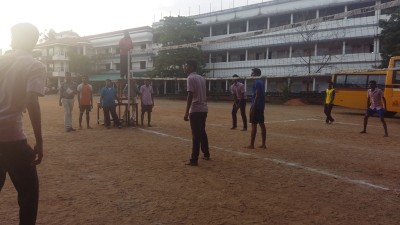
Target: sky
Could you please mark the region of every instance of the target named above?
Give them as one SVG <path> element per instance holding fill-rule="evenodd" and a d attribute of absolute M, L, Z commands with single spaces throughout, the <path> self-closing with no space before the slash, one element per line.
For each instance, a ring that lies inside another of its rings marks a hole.
<path fill-rule="evenodd" d="M 0 48 L 4 54 L 5 51 L 10 49 L 10 28 L 15 24 L 23 22 L 28 22 L 33 24 L 38 27 L 40 33 L 46 33 L 49 29 L 53 29 L 57 32 L 71 30 L 82 36 L 90 35 L 132 28 L 144 26 L 151 26 L 154 21 L 159 21 L 162 17 L 169 16 L 183 16 L 196 15 L 200 13 L 207 13 L 221 10 L 263 2 L 268 0 L 142 0 L 122 0 L 104 1 L 74 0 L 7 0 L 2 5 L 0 12 Z"/>

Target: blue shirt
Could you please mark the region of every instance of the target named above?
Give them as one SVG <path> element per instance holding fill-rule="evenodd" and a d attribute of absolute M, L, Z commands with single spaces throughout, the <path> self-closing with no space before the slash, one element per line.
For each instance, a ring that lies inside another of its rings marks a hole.
<path fill-rule="evenodd" d="M 264 82 L 261 80 L 255 80 L 255 81 L 253 84 L 252 91 L 253 89 L 252 102 L 252 106 L 256 108 L 254 109 L 264 110 L 265 106 L 265 91 Z M 259 91 L 259 95 L 256 103 L 255 101 L 256 93 L 257 89 Z"/>
<path fill-rule="evenodd" d="M 107 88 L 109 87 L 104 87 L 101 89 L 102 105 L 104 107 L 110 107 L 115 106 L 115 102 L 116 90 L 114 87 Z"/>

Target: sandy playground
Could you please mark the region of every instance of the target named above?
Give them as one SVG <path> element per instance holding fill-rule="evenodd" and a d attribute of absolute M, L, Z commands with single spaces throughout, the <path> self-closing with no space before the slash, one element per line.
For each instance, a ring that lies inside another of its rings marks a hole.
<path fill-rule="evenodd" d="M 184 166 L 191 153 L 191 135 L 188 123 L 183 121 L 185 101 L 156 99 L 152 123 L 153 127 L 139 127 L 108 130 L 96 123 L 96 108 L 91 114 L 92 131 L 85 129 L 67 133 L 63 130 L 63 108 L 58 106 L 58 96 L 51 95 L 40 99 L 42 108 L 45 150 L 44 160 L 38 168 L 41 188 L 40 201 L 37 224 L 97 225 L 108 224 L 172 225 L 183 224 L 207 225 L 212 224 L 325 224 L 400 224 L 400 117 L 387 118 L 389 138 L 383 138 L 383 129 L 378 118 L 371 118 L 367 134 L 361 134 L 363 116 L 361 111 L 335 107 L 332 114 L 336 120 L 332 125 L 325 125 L 322 106 L 308 105 L 266 105 L 267 150 L 243 148 L 249 143 L 250 131 L 242 132 L 239 113 L 238 130 L 231 130 L 231 102 L 209 102 L 209 113 L 206 121 L 212 161 L 199 160 L 199 167 Z M 9 178 L 0 195 L 0 224 L 9 225 L 18 224 L 18 209 L 15 191 Z M 31 144 L 33 135 L 29 123 L 24 122 Z M 78 110 L 75 103 L 74 128 L 78 128 Z M 256 145 L 260 143 L 259 134 Z"/>

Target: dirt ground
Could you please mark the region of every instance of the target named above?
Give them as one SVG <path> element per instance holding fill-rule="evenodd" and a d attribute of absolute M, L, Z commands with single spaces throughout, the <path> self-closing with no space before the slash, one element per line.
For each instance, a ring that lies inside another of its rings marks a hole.
<path fill-rule="evenodd" d="M 185 101 L 156 99 L 152 122 L 153 127 L 139 127 L 108 130 L 96 123 L 96 108 L 91 114 L 92 131 L 85 129 L 67 133 L 63 130 L 63 108 L 58 106 L 57 96 L 52 95 L 41 98 L 45 146 L 45 155 L 42 164 L 38 166 L 41 187 L 39 211 L 37 224 L 99 225 L 106 224 L 143 224 L 147 225 L 182 224 L 305 224 L 400 224 L 400 117 L 386 119 L 390 137 L 383 138 L 383 129 L 378 118 L 370 118 L 367 134 L 361 134 L 363 116 L 361 111 L 337 107 L 332 110 L 336 121 L 331 125 L 325 124 L 322 106 L 308 105 L 292 106 L 266 104 L 267 150 L 258 149 L 250 150 L 243 147 L 249 144 L 250 132 L 241 131 L 240 113 L 238 130 L 231 130 L 231 102 L 209 102 L 207 125 L 211 156 L 211 161 L 200 160 L 198 167 L 184 166 L 191 154 L 191 135 L 188 122 L 183 121 Z M 10 225 L 18 223 L 18 209 L 16 193 L 9 178 L 0 195 L 0 224 Z M 31 144 L 33 135 L 26 115 L 25 126 Z M 78 110 L 75 106 L 73 118 L 74 128 L 78 128 Z M 260 144 L 260 130 L 255 140 Z"/>

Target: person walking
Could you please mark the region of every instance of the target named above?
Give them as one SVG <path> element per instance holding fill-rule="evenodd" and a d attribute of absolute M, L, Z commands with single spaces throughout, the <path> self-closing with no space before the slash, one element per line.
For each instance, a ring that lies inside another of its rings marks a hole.
<path fill-rule="evenodd" d="M 22 23 L 14 25 L 11 29 L 11 45 L 13 50 L 0 57 L 0 169 L 0 192 L 5 183 L 7 172 L 18 194 L 19 216 L 19 224 L 28 225 L 36 224 L 39 195 L 39 187 L 38 176 L 36 166 L 41 163 L 43 156 L 43 144 L 40 106 L 38 96 L 44 96 L 46 76 L 46 70 L 44 65 L 32 57 L 32 51 L 36 44 L 39 38 L 39 31 L 35 26 L 29 23 Z M 23 125 L 22 114 L 27 109 L 32 126 L 36 143 L 33 148 L 28 144 L 26 136 L 23 131 Z"/>
<path fill-rule="evenodd" d="M 386 110 L 386 99 L 384 98 L 384 94 L 382 90 L 378 88 L 377 89 L 376 81 L 372 79 L 369 83 L 370 89 L 368 89 L 367 96 L 367 110 L 364 117 L 364 127 L 362 131 L 359 133 L 365 134 L 366 132 L 368 122 L 368 118 L 373 115 L 376 114 L 379 116 L 383 126 L 385 132 L 384 137 L 388 137 L 387 125 L 384 119 L 384 115 Z"/>
<path fill-rule="evenodd" d="M 328 87 L 325 92 L 325 99 L 324 108 L 324 112 L 326 116 L 326 123 L 329 124 L 333 123 L 334 121 L 333 117 L 331 115 L 332 110 L 333 106 L 333 102 L 335 97 L 335 89 L 333 88 L 333 84 L 334 83 L 330 82 L 328 83 Z"/>
<path fill-rule="evenodd" d="M 190 125 L 192 133 L 192 152 L 191 157 L 189 161 L 186 165 L 194 166 L 198 166 L 198 159 L 200 151 L 200 147 L 204 155 L 202 159 L 209 160 L 210 156 L 207 133 L 205 129 L 206 125 L 206 120 L 208 111 L 206 91 L 206 82 L 205 78 L 196 73 L 197 69 L 197 62 L 190 60 L 185 62 L 184 68 L 184 72 L 187 76 L 187 90 L 188 94 L 187 99 L 186 109 L 184 117 L 184 121 L 190 121 Z"/>
<path fill-rule="evenodd" d="M 72 81 L 70 72 L 66 72 L 65 75 L 65 82 L 61 85 L 59 99 L 59 104 L 60 106 L 64 106 L 64 124 L 66 132 L 75 131 L 75 130 L 72 126 L 72 114 L 74 103 L 74 97 L 77 92 L 77 85 L 76 83 Z"/>
<path fill-rule="evenodd" d="M 246 108 L 246 96 L 245 85 L 242 83 L 238 81 L 239 77 L 236 73 L 234 76 L 233 74 L 233 83 L 231 86 L 231 91 L 233 98 L 232 117 L 232 128 L 230 129 L 236 129 L 237 127 L 237 111 L 240 109 L 242 119 L 243 123 L 243 127 L 242 131 L 246 131 L 247 129 L 247 119 L 245 110 Z"/>
<path fill-rule="evenodd" d="M 253 150 L 254 148 L 255 139 L 257 131 L 257 124 L 260 126 L 261 130 L 262 144 L 258 147 L 266 150 L 266 128 L 264 122 L 265 97 L 265 93 L 264 84 L 261 79 L 254 80 L 253 89 L 252 102 L 250 112 L 250 122 L 252 126 L 250 145 L 246 147 Z M 258 68 L 253 68 L 251 76 L 256 77 L 261 76 L 261 70 Z"/>
<path fill-rule="evenodd" d="M 141 105 L 141 126 L 143 126 L 144 115 L 147 111 L 148 119 L 148 127 L 151 127 L 151 116 L 152 110 L 154 106 L 153 89 L 151 85 L 150 86 L 150 82 L 147 78 L 145 81 L 145 84 L 140 87 Z"/>
<path fill-rule="evenodd" d="M 120 121 L 116 112 L 116 107 L 115 100 L 117 100 L 119 104 L 120 101 L 117 95 L 117 92 L 115 88 L 114 88 L 110 79 L 106 79 L 106 86 L 101 89 L 100 94 L 100 107 L 103 108 L 104 118 L 104 122 L 107 129 L 110 129 L 111 122 L 110 115 L 111 114 L 115 126 L 117 126 L 118 128 L 122 128 Z"/>
<path fill-rule="evenodd" d="M 78 95 L 78 102 L 80 111 L 79 118 L 79 129 L 82 129 L 82 118 L 85 111 L 86 113 L 86 121 L 87 129 L 93 129 L 90 125 L 90 113 L 93 108 L 93 98 L 92 93 L 93 89 L 91 85 L 89 84 L 88 83 L 88 79 L 85 75 L 82 78 L 82 83 L 78 85 L 77 89 Z"/>

